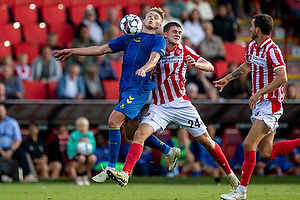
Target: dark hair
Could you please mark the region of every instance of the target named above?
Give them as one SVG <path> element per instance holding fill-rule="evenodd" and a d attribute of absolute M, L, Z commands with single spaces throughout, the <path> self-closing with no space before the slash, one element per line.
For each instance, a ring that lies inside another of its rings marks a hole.
<path fill-rule="evenodd" d="M 262 33 L 269 36 L 269 34 L 270 36 L 273 29 L 273 23 L 274 25 L 272 17 L 266 14 L 258 14 L 253 17 L 254 21 L 255 27 L 259 27 Z"/>
<path fill-rule="evenodd" d="M 181 25 L 177 22 L 168 22 L 163 28 L 163 32 L 168 32 L 172 26 L 174 26 L 178 27 L 182 29 Z"/>

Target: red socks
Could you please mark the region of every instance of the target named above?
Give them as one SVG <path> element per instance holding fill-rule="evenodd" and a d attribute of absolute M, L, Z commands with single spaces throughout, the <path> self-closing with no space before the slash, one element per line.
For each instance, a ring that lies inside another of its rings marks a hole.
<path fill-rule="evenodd" d="M 277 157 L 283 155 L 285 155 L 291 152 L 298 147 L 300 147 L 300 137 L 299 139 L 291 140 L 287 140 L 275 143 L 273 146 L 273 151 L 272 149 L 271 155 L 269 159 L 272 160 Z"/>
<path fill-rule="evenodd" d="M 247 185 L 248 185 L 254 168 L 256 163 L 256 151 L 254 150 L 248 150 L 243 152 L 245 153 L 244 157 L 244 161 L 242 166 L 241 181 L 240 185 L 247 187 Z"/>
<path fill-rule="evenodd" d="M 140 157 L 142 153 L 143 149 L 143 145 L 136 143 L 132 143 L 126 158 L 125 163 L 123 169 L 123 171 L 129 175 L 130 175 L 136 163 Z"/>
<path fill-rule="evenodd" d="M 217 143 L 215 143 L 215 147 L 214 149 L 209 151 L 208 149 L 209 154 L 216 160 L 216 161 L 222 168 L 226 174 L 230 174 L 231 173 L 231 169 L 227 160 L 220 147 Z"/>

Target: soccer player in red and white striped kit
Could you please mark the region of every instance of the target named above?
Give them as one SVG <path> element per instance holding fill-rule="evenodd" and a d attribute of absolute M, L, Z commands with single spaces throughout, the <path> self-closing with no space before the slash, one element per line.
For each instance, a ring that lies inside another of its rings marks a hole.
<path fill-rule="evenodd" d="M 279 156 L 284 155 L 292 151 L 296 148 L 300 146 L 300 139 L 283 141 L 273 144 L 273 140 L 275 135 L 275 131 L 278 127 L 278 121 L 283 112 L 282 102 L 284 98 L 284 85 L 287 81 L 287 76 L 286 67 L 280 49 L 272 40 L 270 36 L 273 29 L 273 19 L 268 15 L 264 14 L 260 14 L 253 17 L 250 28 L 252 40 L 248 43 L 245 55 L 246 62 L 241 65 L 238 69 L 221 79 L 214 82 L 216 88 L 220 91 L 225 87 L 228 82 L 248 73 L 251 72 L 252 82 L 252 95 L 248 102 L 252 113 L 251 120 L 253 124 L 243 144 L 244 150 L 244 161 L 242 167 L 241 182 L 237 189 L 227 194 L 222 194 L 220 199 L 231 200 L 245 200 L 247 195 L 247 189 L 256 161 L 256 148 L 258 147 L 260 154 L 262 158 L 271 160 Z"/>
<path fill-rule="evenodd" d="M 196 109 L 192 104 L 186 94 L 185 85 L 186 80 L 185 75 L 188 66 L 198 68 L 195 70 L 214 71 L 213 65 L 197 54 L 190 48 L 180 43 L 182 32 L 181 26 L 176 22 L 168 22 L 163 29 L 163 35 L 166 40 L 167 47 L 167 51 L 165 55 L 159 62 L 155 69 L 157 73 L 154 73 L 154 80 L 157 86 L 153 94 L 153 102 L 150 106 L 134 136 L 133 142 L 128 153 L 122 172 L 116 172 L 108 169 L 107 173 L 111 179 L 116 181 L 122 186 L 126 186 L 128 182 L 128 178 L 132 171 L 135 164 L 140 157 L 142 153 L 144 142 L 150 135 L 157 131 L 162 131 L 172 122 L 187 130 L 204 147 L 223 169 L 233 188 L 236 189 L 239 183 L 238 179 L 232 171 L 219 145 L 215 143 L 208 133 L 206 127 Z M 135 73 L 140 76 L 145 76 L 145 73 L 155 68 L 148 68 L 142 67 Z"/>

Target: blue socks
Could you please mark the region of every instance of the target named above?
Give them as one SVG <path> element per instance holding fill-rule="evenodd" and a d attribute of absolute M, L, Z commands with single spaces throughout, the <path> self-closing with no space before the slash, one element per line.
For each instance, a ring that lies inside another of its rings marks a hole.
<path fill-rule="evenodd" d="M 119 151 L 121 143 L 121 137 L 120 128 L 109 128 L 109 161 L 107 166 L 113 168 L 115 168 L 118 158 Z"/>
<path fill-rule="evenodd" d="M 145 145 L 151 148 L 156 149 L 160 151 L 164 154 L 167 155 L 171 149 L 171 147 L 167 145 L 152 134 L 152 135 L 149 136 L 145 141 Z"/>

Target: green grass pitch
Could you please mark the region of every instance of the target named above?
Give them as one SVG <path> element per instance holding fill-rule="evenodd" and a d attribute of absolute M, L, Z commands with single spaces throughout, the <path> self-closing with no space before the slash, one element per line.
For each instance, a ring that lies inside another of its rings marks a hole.
<path fill-rule="evenodd" d="M 205 177 L 195 178 L 191 177 L 185 178 L 175 178 L 153 177 L 148 178 L 140 177 L 132 177 L 126 187 L 122 188 L 116 183 L 110 180 L 105 183 L 99 184 L 92 183 L 90 186 L 77 186 L 63 179 L 52 181 L 40 181 L 39 183 L 27 184 L 24 183 L 0 184 L 0 199 L 5 200 L 91 200 L 101 199 L 106 200 L 128 200 L 192 200 L 196 199 L 203 200 L 208 200 L 219 199 L 220 194 L 230 192 L 230 186 L 226 178 L 222 178 L 221 185 L 215 185 L 213 177 Z M 248 195 L 247 200 L 300 200 L 300 177 L 281 177 L 269 176 L 267 177 L 253 177 L 248 188 Z"/>

